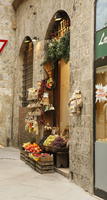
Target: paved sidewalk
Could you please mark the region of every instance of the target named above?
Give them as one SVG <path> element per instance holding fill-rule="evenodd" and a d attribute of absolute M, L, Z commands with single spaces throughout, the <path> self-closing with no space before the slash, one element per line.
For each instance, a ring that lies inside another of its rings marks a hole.
<path fill-rule="evenodd" d="M 28 166 L 22 161 L 20 160 L 19 155 L 19 150 L 17 149 L 12 148 L 8 147 L 9 148 L 0 149 L 0 200 L 67 200 L 97 200 L 100 198 L 94 197 L 93 197 L 84 191 L 84 190 L 72 183 L 67 179 L 59 174 L 55 173 L 52 174 L 42 175 L 36 172 Z"/>

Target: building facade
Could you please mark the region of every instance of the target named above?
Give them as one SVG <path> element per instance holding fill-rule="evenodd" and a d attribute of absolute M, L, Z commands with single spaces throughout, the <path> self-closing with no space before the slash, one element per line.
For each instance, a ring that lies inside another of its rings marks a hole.
<path fill-rule="evenodd" d="M 70 148 L 69 157 L 69 171 L 70 179 L 90 193 L 94 192 L 94 126 L 94 114 L 93 110 L 94 94 L 94 47 L 95 17 L 95 0 L 78 0 L 73 1 L 67 0 L 66 1 L 62 0 L 36 0 L 25 0 L 21 1 L 17 0 L 11 1 L 6 5 L 0 0 L 0 6 L 3 11 L 8 8 L 9 17 L 7 17 L 7 13 L 0 17 L 3 18 L 3 26 L 4 34 L 1 30 L 1 40 L 3 36 L 8 40 L 8 44 L 0 56 L 1 56 L 1 63 L 0 67 L 2 74 L 0 86 L 1 90 L 1 110 L 0 114 L 1 116 L 0 125 L 1 123 L 0 142 L 6 146 L 8 139 L 14 146 L 18 146 L 20 142 L 21 129 L 20 122 L 24 117 L 26 110 L 22 107 L 23 99 L 23 72 L 24 58 L 25 40 L 32 40 L 33 50 L 33 56 L 31 62 L 33 66 L 32 87 L 37 86 L 37 82 L 44 78 L 44 70 L 41 64 L 44 59 L 44 48 L 47 32 L 49 29 L 51 21 L 57 11 L 66 12 L 70 20 L 70 41 L 69 80 L 69 98 L 71 98 L 74 91 L 81 90 L 83 106 L 80 115 L 69 115 L 68 122 L 69 120 L 69 144 Z M 5 25 L 6 21 L 8 24 L 8 31 Z"/>

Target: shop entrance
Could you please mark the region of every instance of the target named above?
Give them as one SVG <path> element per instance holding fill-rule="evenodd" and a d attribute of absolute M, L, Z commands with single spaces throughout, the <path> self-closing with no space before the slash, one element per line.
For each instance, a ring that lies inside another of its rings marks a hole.
<path fill-rule="evenodd" d="M 69 56 L 70 36 L 70 20 L 66 12 L 64 11 L 58 11 L 53 17 L 49 25 L 48 32 L 47 30 L 46 37 L 46 41 L 48 41 L 48 48 L 46 48 L 46 52 L 47 64 L 44 65 L 44 69 L 47 74 L 49 79 L 52 79 L 53 83 L 52 89 L 50 92 L 48 91 L 52 103 L 54 107 L 54 111 L 50 118 L 46 116 L 45 117 L 45 121 L 47 117 L 47 122 L 49 122 L 56 130 L 56 134 L 66 138 L 67 142 L 69 139 L 69 116 L 68 107 L 69 95 L 70 75 Z M 69 150 L 65 151 L 63 149 L 61 152 L 57 153 L 59 157 L 59 160 L 56 165 L 57 168 L 69 168 Z M 60 159 L 60 154 L 62 155 Z M 60 164 L 60 160 L 61 158 L 61 162 Z"/>

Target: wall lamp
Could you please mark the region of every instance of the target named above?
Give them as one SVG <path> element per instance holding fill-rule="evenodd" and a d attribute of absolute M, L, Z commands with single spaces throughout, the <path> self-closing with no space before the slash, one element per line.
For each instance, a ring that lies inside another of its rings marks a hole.
<path fill-rule="evenodd" d="M 31 41 L 32 40 L 28 40 L 28 39 L 23 42 L 25 43 L 30 43 Z"/>
<path fill-rule="evenodd" d="M 32 40 L 32 42 L 34 42 L 38 40 L 39 40 L 39 38 L 35 36 Z"/>
<path fill-rule="evenodd" d="M 55 21 L 59 21 L 63 18 L 62 17 L 60 13 L 56 13 L 55 18 L 54 16 L 55 20 Z"/>
<path fill-rule="evenodd" d="M 34 37 L 32 40 L 27 38 L 24 42 L 25 43 L 35 42 L 36 41 L 40 39 L 38 37 Z"/>

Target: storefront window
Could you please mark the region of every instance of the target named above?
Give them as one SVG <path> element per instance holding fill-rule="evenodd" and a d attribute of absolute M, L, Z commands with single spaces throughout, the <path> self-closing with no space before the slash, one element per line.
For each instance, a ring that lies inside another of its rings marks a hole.
<path fill-rule="evenodd" d="M 106 41 L 107 35 L 107 0 L 98 0 L 96 6 L 96 56 L 95 60 L 96 74 L 96 112 L 96 140 L 100 140 L 103 141 L 107 139 L 107 39 Z"/>
<path fill-rule="evenodd" d="M 102 198 L 107 199 L 107 176 L 106 178 L 107 170 L 107 120 L 107 0 L 97 0 L 96 3 L 96 31 L 95 35 L 96 39 L 95 44 L 96 45 L 95 50 L 95 60 L 96 80 L 95 86 L 96 92 L 96 99 L 95 103 L 96 109 L 96 130 L 95 151 L 95 194 Z"/>
<path fill-rule="evenodd" d="M 96 69 L 96 139 L 99 140 L 103 141 L 107 140 L 107 66 L 103 66 Z"/>

